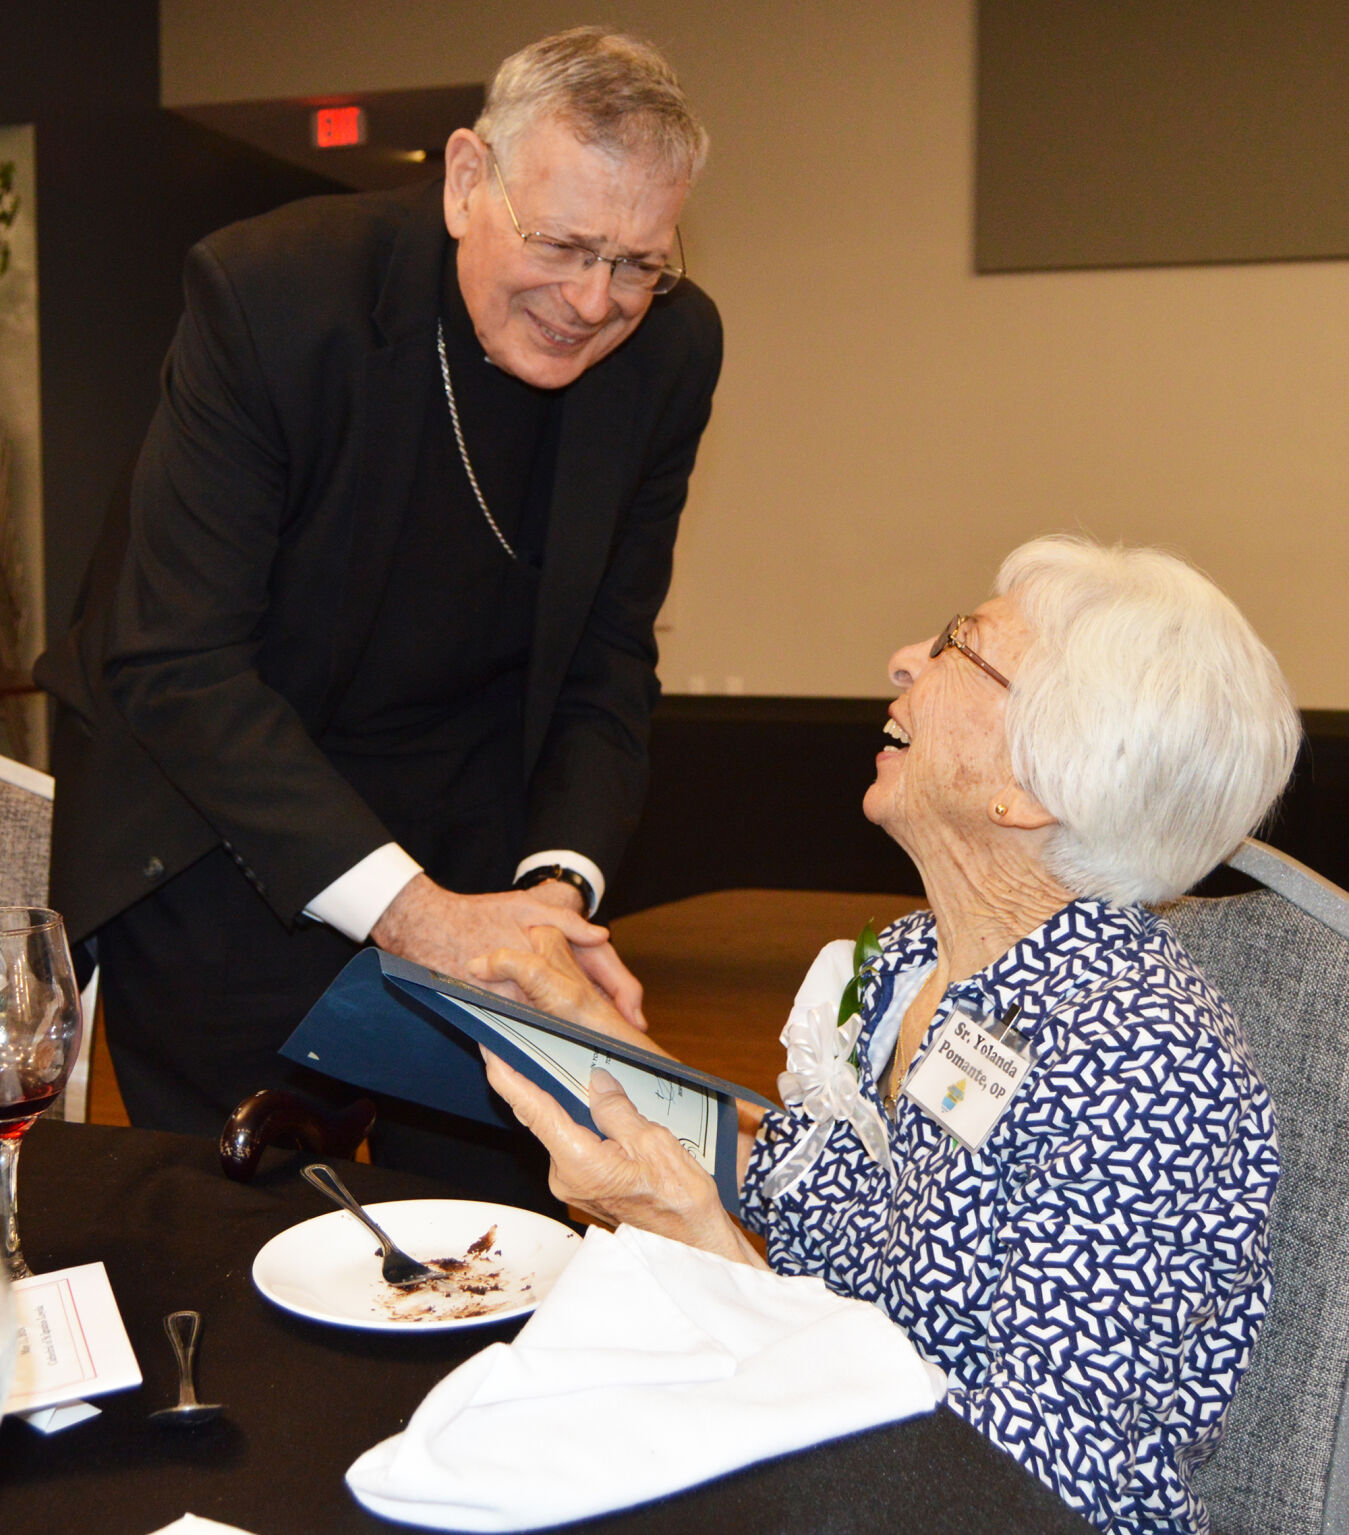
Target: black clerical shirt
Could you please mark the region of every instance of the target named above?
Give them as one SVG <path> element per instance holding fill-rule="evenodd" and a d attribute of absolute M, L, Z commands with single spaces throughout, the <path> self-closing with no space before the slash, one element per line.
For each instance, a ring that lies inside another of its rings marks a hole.
<path fill-rule="evenodd" d="M 466 448 L 488 507 L 518 558 L 510 558 L 484 517 L 462 463 L 443 389 L 426 398 L 416 472 L 388 583 L 367 650 L 321 742 L 327 755 L 385 822 L 394 838 L 439 881 L 460 890 L 506 888 L 519 856 L 525 798 L 521 745 L 522 705 L 557 444 L 561 396 L 523 383 L 486 361 L 459 292 L 452 245 L 446 263 L 442 313 L 447 357 Z"/>

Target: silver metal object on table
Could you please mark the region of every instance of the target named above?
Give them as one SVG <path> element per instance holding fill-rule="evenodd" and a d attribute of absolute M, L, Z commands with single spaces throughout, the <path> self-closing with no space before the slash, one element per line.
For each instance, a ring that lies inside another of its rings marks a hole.
<path fill-rule="evenodd" d="M 444 1279 L 444 1273 L 412 1258 L 398 1247 L 353 1196 L 333 1169 L 326 1164 L 316 1163 L 303 1167 L 303 1177 L 345 1210 L 359 1219 L 379 1241 L 382 1252 L 382 1275 L 386 1283 L 398 1288 L 406 1288 L 429 1280 Z"/>
<path fill-rule="evenodd" d="M 201 1327 L 201 1314 L 191 1310 L 179 1310 L 165 1316 L 164 1325 L 174 1350 L 179 1372 L 179 1399 L 175 1406 L 158 1410 L 149 1415 L 153 1420 L 178 1426 L 190 1427 L 210 1421 L 225 1411 L 221 1404 L 201 1403 L 197 1399 L 193 1375 L 195 1354 Z"/>

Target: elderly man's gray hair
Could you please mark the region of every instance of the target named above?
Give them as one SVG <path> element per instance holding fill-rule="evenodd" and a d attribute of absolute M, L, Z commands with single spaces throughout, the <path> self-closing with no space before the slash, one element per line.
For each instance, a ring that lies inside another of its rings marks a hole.
<path fill-rule="evenodd" d="M 1279 666 L 1236 607 L 1211 581 L 1183 561 L 1158 549 L 1111 548 L 1068 536 L 1038 539 L 1014 551 L 1001 566 L 995 590 L 1017 601 L 1036 636 L 1017 670 L 1008 704 L 1008 736 L 1014 775 L 1060 822 L 1045 856 L 1050 870 L 1069 890 L 1121 902 L 1172 900 L 1195 884 L 1268 816 L 1291 773 L 1301 734 L 1299 718 Z"/>
<path fill-rule="evenodd" d="M 597 26 L 574 28 L 535 42 L 503 61 L 494 78 L 474 131 L 492 147 L 504 169 L 521 134 L 536 122 L 550 117 L 564 123 L 583 142 L 616 154 L 649 158 L 666 180 L 691 184 L 705 163 L 709 136 L 692 111 L 668 61 L 651 45 Z"/>

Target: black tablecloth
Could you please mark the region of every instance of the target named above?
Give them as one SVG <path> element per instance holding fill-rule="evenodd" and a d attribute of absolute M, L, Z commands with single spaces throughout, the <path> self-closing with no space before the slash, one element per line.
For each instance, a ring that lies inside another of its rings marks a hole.
<path fill-rule="evenodd" d="M 20 1223 L 26 1257 L 37 1272 L 103 1260 L 145 1378 L 142 1388 L 100 1398 L 101 1416 L 47 1438 L 15 1419 L 0 1424 L 0 1514 L 6 1528 L 36 1532 L 146 1535 L 188 1511 L 265 1535 L 357 1535 L 399 1528 L 364 1511 L 346 1491 L 343 1472 L 362 1451 L 398 1430 L 432 1385 L 478 1348 L 514 1335 L 519 1323 L 407 1336 L 332 1328 L 292 1316 L 262 1299 L 250 1282 L 252 1256 L 278 1231 L 330 1207 L 298 1177 L 299 1155 L 269 1151 L 253 1184 L 235 1185 L 220 1174 L 212 1142 L 124 1129 L 40 1122 L 26 1139 L 20 1166 Z M 1090 1528 L 1009 1459 L 946 1410 L 749 1469 L 661 1502 L 573 1527 L 590 1535 L 683 1535 L 689 1529 L 751 1535 L 901 1531 L 933 1535 L 1082 1535 Z M 226 1403 L 226 1417 L 194 1430 L 166 1428 L 146 1416 L 174 1399 L 176 1371 L 161 1317 L 181 1307 L 204 1314 L 197 1378 L 203 1399 Z M 343 1163 L 342 1174 L 363 1201 L 453 1193 L 412 1175 Z"/>

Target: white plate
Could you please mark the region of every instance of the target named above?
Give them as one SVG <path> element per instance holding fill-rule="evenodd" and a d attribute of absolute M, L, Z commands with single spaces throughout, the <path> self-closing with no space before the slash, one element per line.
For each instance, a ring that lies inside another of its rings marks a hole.
<path fill-rule="evenodd" d="M 295 1314 L 334 1325 L 373 1330 L 442 1330 L 497 1322 L 531 1312 L 579 1248 L 581 1239 L 566 1226 L 541 1214 L 509 1206 L 470 1201 L 423 1199 L 370 1204 L 367 1209 L 395 1242 L 419 1261 L 468 1258 L 468 1268 L 430 1289 L 396 1290 L 381 1279 L 378 1243 L 355 1217 L 339 1210 L 306 1220 L 271 1239 L 258 1253 L 252 1267 L 253 1282 L 265 1297 Z M 474 1244 L 482 1251 L 468 1257 Z"/>

